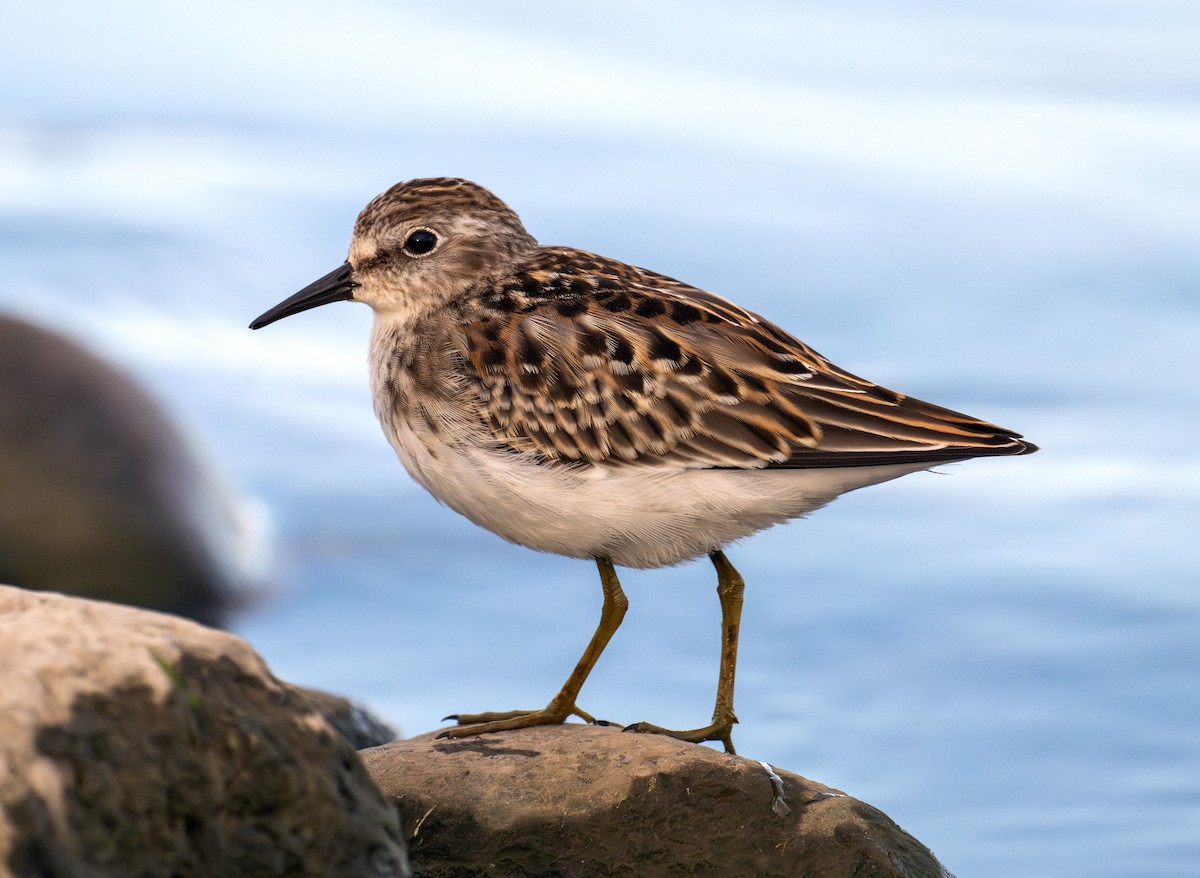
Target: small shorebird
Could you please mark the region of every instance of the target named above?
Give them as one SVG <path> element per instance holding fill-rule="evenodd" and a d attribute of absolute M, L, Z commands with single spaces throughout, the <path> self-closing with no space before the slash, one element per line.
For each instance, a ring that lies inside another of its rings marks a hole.
<path fill-rule="evenodd" d="M 596 561 L 604 597 L 600 622 L 577 667 L 544 709 L 460 715 L 442 736 L 459 737 L 592 717 L 575 705 L 579 690 L 625 614 L 627 603 L 613 564 L 651 569 L 708 554 L 717 571 L 723 647 L 712 723 L 692 730 L 669 730 L 643 722 L 627 728 L 692 741 L 720 741 L 732 754 L 733 694 L 743 580 L 722 551 L 726 544 L 823 506 L 845 492 L 946 463 L 976 457 L 1027 454 L 1037 449 L 1013 431 L 897 393 L 844 371 L 774 324 L 717 296 L 655 272 L 576 249 L 537 245 L 515 212 L 489 191 L 464 179 L 430 178 L 399 183 L 372 200 L 357 218 L 346 263 L 255 319 L 251 329 L 336 300 L 362 301 L 374 309 L 370 364 L 375 411 L 397 455 L 412 477 L 443 503 L 507 540 L 541 551 Z"/>

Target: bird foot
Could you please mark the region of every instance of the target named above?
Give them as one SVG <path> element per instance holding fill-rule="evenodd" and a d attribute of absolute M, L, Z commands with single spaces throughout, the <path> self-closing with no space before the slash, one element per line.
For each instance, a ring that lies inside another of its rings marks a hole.
<path fill-rule="evenodd" d="M 521 710 L 452 715 L 443 720 L 454 720 L 458 725 L 440 732 L 437 738 L 460 738 L 543 725 L 563 724 L 570 716 L 576 716 L 590 724 L 607 724 L 602 721 L 598 721 L 591 715 L 572 704 L 564 708 L 552 703 L 545 708 L 538 710 Z"/>
<path fill-rule="evenodd" d="M 709 726 L 690 730 L 678 730 L 668 729 L 645 722 L 638 722 L 625 727 L 622 731 L 638 733 L 658 734 L 693 743 L 701 743 L 707 741 L 718 741 L 722 743 L 726 753 L 736 754 L 732 741 L 732 725 L 738 722 L 736 716 L 731 713 L 715 719 Z"/>

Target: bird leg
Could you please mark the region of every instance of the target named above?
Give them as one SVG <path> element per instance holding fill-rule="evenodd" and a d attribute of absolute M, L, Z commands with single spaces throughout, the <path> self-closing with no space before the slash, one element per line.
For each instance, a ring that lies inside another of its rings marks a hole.
<path fill-rule="evenodd" d="M 721 741 L 727 753 L 736 753 L 732 741 L 732 725 L 738 721 L 733 710 L 733 703 L 737 650 L 745 580 L 719 549 L 709 555 L 718 575 L 717 589 L 722 612 L 722 649 L 717 692 L 712 722 L 704 727 L 691 730 L 670 730 L 644 722 L 626 726 L 625 731 L 660 734 L 690 742 Z"/>
<path fill-rule="evenodd" d="M 588 723 L 595 723 L 594 717 L 578 708 L 575 701 L 585 681 L 624 617 L 628 603 L 611 560 L 603 557 L 596 559 L 603 592 L 603 604 L 600 621 L 588 645 L 571 675 L 547 706 L 541 710 L 496 712 L 454 715 L 446 718 L 456 720 L 459 725 L 439 733 L 438 738 L 458 738 L 541 725 L 561 724 L 571 715 L 578 716 Z"/>

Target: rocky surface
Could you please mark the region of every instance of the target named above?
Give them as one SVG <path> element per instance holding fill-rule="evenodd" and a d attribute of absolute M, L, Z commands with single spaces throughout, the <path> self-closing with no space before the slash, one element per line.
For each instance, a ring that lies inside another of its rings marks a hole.
<path fill-rule="evenodd" d="M 355 752 L 300 691 L 275 679 L 255 652 L 238 638 L 174 617 L 126 607 L 0 586 L 0 876 L 51 878 L 115 878 L 127 876 L 355 876 L 399 876 L 407 874 L 404 846 L 395 813 L 371 782 Z"/>
<path fill-rule="evenodd" d="M 178 613 L 211 624 L 219 624 L 229 604 L 255 587 L 253 559 L 255 541 L 242 510 L 192 450 L 192 445 L 145 390 L 111 365 L 63 336 L 0 314 L 0 582 L 120 602 Z"/>
<path fill-rule="evenodd" d="M 295 687 L 326 720 L 337 731 L 357 750 L 377 746 L 395 739 L 398 735 L 392 727 L 363 707 L 341 696 L 319 690 L 302 687 Z"/>
<path fill-rule="evenodd" d="M 438 740 L 432 734 L 386 744 L 361 753 L 372 778 L 399 807 L 417 876 L 666 876 L 710 874 L 724 876 L 808 876 L 818 878 L 947 878 L 948 874 L 927 849 L 874 807 L 820 784 L 752 760 L 658 736 L 622 733 L 619 729 L 569 724 L 456 740 Z"/>
<path fill-rule="evenodd" d="M 834 878 L 950 878 L 931 853 L 877 809 L 830 788 L 764 763 L 663 737 L 579 724 L 536 728 L 459 740 L 437 739 L 433 733 L 356 752 L 344 736 L 373 743 L 392 733 L 343 699 L 280 683 L 248 645 L 236 637 L 175 617 L 111 604 L 0 586 L 0 878 L 172 878 L 176 876 L 365 878 L 410 875 L 405 838 L 418 876 L 796 876 Z"/>

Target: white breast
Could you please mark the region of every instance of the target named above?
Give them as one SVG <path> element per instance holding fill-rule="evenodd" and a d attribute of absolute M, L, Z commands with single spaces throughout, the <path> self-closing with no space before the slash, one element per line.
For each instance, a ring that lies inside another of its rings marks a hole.
<path fill-rule="evenodd" d="M 693 558 L 763 529 L 817 509 L 843 493 L 924 469 L 929 465 L 907 465 L 789 470 L 700 470 L 548 465 L 525 455 L 483 447 L 430 446 L 406 424 L 387 431 L 398 456 L 413 478 L 440 500 L 477 524 L 508 540 L 541 551 L 581 558 L 605 556 L 626 567 L 658 567 Z"/>

